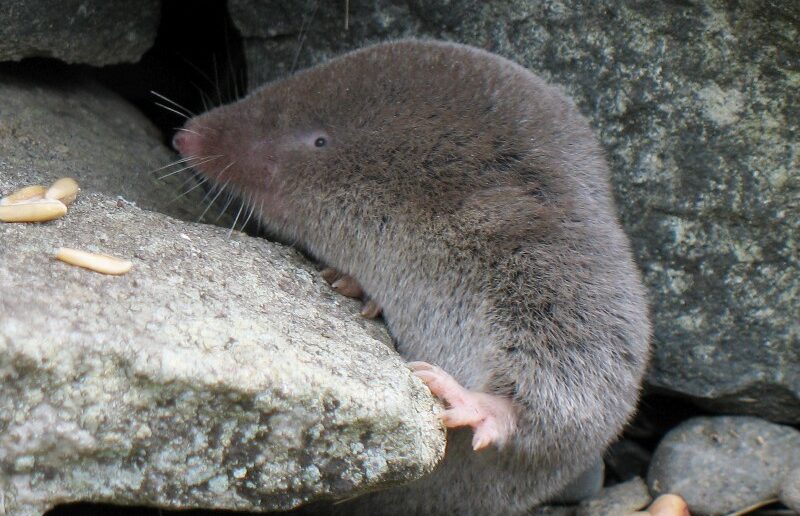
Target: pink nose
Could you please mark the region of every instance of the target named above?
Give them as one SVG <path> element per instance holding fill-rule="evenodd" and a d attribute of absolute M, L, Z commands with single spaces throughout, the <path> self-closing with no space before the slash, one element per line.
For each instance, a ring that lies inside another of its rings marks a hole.
<path fill-rule="evenodd" d="M 189 155 L 189 148 L 192 147 L 192 138 L 194 135 L 188 132 L 184 131 L 178 131 L 174 136 L 172 140 L 172 145 L 174 149 L 180 153 L 185 156 Z"/>

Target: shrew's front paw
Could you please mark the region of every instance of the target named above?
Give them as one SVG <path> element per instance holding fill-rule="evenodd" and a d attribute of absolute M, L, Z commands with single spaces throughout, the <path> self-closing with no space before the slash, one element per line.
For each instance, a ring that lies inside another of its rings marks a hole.
<path fill-rule="evenodd" d="M 380 306 L 373 299 L 367 299 L 365 293 L 357 280 L 353 277 L 342 273 L 332 267 L 327 267 L 320 272 L 323 278 L 336 292 L 347 297 L 364 299 L 364 304 L 361 311 L 361 315 L 367 318 L 372 319 L 376 318 L 381 314 L 382 310 Z"/>
<path fill-rule="evenodd" d="M 355 298 L 359 298 L 363 297 L 364 293 L 360 285 L 356 279 L 351 276 L 342 273 L 333 268 L 328 267 L 322 270 L 321 274 L 324 280 L 329 283 L 336 292 L 347 297 Z"/>
<path fill-rule="evenodd" d="M 470 426 L 474 433 L 472 443 L 473 449 L 477 451 L 493 444 L 499 447 L 503 445 L 516 429 L 516 418 L 513 406 L 509 399 L 491 394 L 468 390 L 460 385 L 454 378 L 440 368 L 425 362 L 410 362 L 409 367 L 429 388 L 433 394 L 444 401 L 448 407 L 440 416 L 448 428 Z"/>

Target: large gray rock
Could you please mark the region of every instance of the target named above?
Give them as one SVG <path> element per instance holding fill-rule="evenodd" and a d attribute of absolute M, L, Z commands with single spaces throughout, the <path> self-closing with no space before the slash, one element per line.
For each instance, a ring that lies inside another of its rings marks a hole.
<path fill-rule="evenodd" d="M 178 508 L 201 507 L 248 510 L 286 509 L 310 500 L 336 498 L 415 479 L 430 471 L 443 456 L 445 433 L 436 414 L 439 405 L 393 349 L 383 326 L 360 318 L 358 304 L 333 293 L 308 262 L 294 250 L 238 234 L 229 240 L 223 228 L 187 223 L 140 209 L 101 194 L 83 192 L 66 217 L 46 224 L 0 224 L 0 514 L 35 515 L 58 503 L 81 500 Z M 121 277 L 105 276 L 53 260 L 52 249 L 62 245 L 125 257 L 135 262 L 131 272 Z M 0 173 L 0 189 L 6 191 L 23 185 Z"/>
<path fill-rule="evenodd" d="M 800 515 L 800 468 L 793 471 L 784 479 L 780 494 L 780 501 Z"/>
<path fill-rule="evenodd" d="M 306 0 L 299 2 L 291 0 L 264 2 L 249 0 L 229 0 L 228 5 L 232 20 L 241 33 L 247 62 L 248 84 L 251 89 L 259 85 L 320 62 L 366 43 L 418 34 L 422 29 L 419 22 L 410 12 L 405 0 L 350 1 L 346 4 L 350 12 L 345 12 L 345 4 Z"/>
<path fill-rule="evenodd" d="M 798 134 L 800 67 L 800 3 L 747 0 L 733 6 L 720 0 L 674 3 L 567 0 L 488 2 L 483 1 L 351 0 L 348 31 L 344 31 L 343 3 L 231 0 L 232 17 L 243 32 L 251 86 L 371 41 L 410 35 L 430 36 L 476 45 L 512 58 L 568 90 L 592 121 L 610 155 L 622 217 L 631 236 L 651 294 L 655 328 L 655 355 L 649 383 L 658 388 L 687 395 L 712 409 L 760 415 L 782 421 L 800 422 L 800 269 L 796 237 L 800 230 L 800 138 Z"/>
<path fill-rule="evenodd" d="M 189 171 L 175 174 L 160 181 L 159 179 L 177 167 L 151 172 L 177 159 L 163 144 L 161 133 L 137 110 L 115 94 L 94 82 L 64 68 L 46 69 L 20 64 L 0 64 L 0 179 L 0 196 L 8 194 L 11 188 L 34 181 L 48 184 L 58 178 L 68 176 L 75 177 L 84 189 L 122 198 L 143 208 L 154 210 L 187 220 L 196 220 L 204 208 L 202 189 L 198 188 L 174 202 L 178 194 L 191 188 L 193 183 L 185 183 Z"/>
<path fill-rule="evenodd" d="M 778 496 L 785 479 L 792 470 L 800 466 L 800 431 L 788 426 L 778 425 L 753 417 L 723 417 L 698 417 L 683 423 L 667 434 L 656 449 L 648 474 L 648 484 L 652 493 L 656 495 L 667 493 L 678 494 L 686 500 L 693 515 L 726 514 Z"/>
<path fill-rule="evenodd" d="M 135 62 L 153 45 L 160 16 L 160 0 L 141 0 L 134 2 L 119 0 L 32 0 L 21 1 L 4 0 L 0 5 L 0 61 L 15 60 L 31 57 L 53 57 L 69 63 L 81 63 L 99 66 L 125 62 Z"/>

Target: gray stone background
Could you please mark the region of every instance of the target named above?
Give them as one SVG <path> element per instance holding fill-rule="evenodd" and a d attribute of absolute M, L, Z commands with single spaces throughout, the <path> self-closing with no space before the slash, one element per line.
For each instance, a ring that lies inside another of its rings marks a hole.
<path fill-rule="evenodd" d="M 800 2 L 740 1 L 430 0 L 271 1 L 233 0 L 196 4 L 198 13 L 212 3 L 230 18 L 229 33 L 214 59 L 217 76 L 197 79 L 211 104 L 233 95 L 233 81 L 250 88 L 370 42 L 409 36 L 446 39 L 474 45 L 507 56 L 566 89 L 589 119 L 608 152 L 620 213 L 632 241 L 649 291 L 655 331 L 653 359 L 643 413 L 607 461 L 619 480 L 630 480 L 621 471 L 646 477 L 649 492 L 643 500 L 641 479 L 600 494 L 621 499 L 585 502 L 584 514 L 641 509 L 653 495 L 676 490 L 687 499 L 694 514 L 723 514 L 782 494 L 785 507 L 799 508 L 796 468 L 800 466 L 796 427 L 800 422 L 800 280 L 798 254 L 800 206 Z M 25 454 L 11 456 L 10 437 L 33 412 L 43 401 L 30 395 L 30 383 L 52 385 L 47 395 L 58 398 L 78 373 L 51 367 L 43 357 L 65 351 L 38 349 L 49 337 L 46 321 L 64 321 L 75 315 L 42 315 L 52 302 L 14 292 L 40 282 L 46 297 L 83 285 L 89 313 L 105 313 L 90 301 L 107 290 L 106 284 L 49 284 L 65 281 L 58 269 L 32 259 L 68 229 L 111 245 L 124 233 L 134 254 L 158 253 L 155 248 L 136 250 L 137 237 L 174 243 L 181 233 L 209 244 L 212 254 L 231 246 L 212 227 L 194 225 L 201 189 L 172 203 L 187 175 L 156 182 L 146 173 L 175 159 L 162 142 L 167 138 L 130 104 L 150 112 L 135 84 L 188 99 L 199 97 L 188 79 L 176 88 L 163 82 L 174 66 L 152 66 L 152 56 L 165 32 L 179 32 L 186 45 L 208 38 L 186 11 L 173 2 L 144 1 L 0 2 L 0 61 L 23 63 L 0 64 L 0 196 L 24 185 L 68 175 L 78 177 L 87 194 L 65 220 L 38 228 L 0 227 L 0 452 L 0 513 L 35 513 L 60 501 L 89 500 L 177 507 L 268 508 L 374 487 L 386 479 L 423 474 L 435 461 L 435 451 L 373 479 L 365 474 L 369 447 L 338 458 L 361 472 L 348 488 L 321 483 L 312 496 L 306 482 L 277 489 L 296 502 L 246 505 L 234 496 L 212 496 L 208 483 L 183 484 L 168 491 L 116 482 L 86 486 L 74 480 L 99 453 L 117 456 L 170 447 L 153 441 L 139 448 L 133 432 L 116 448 L 83 448 L 58 462 L 61 476 L 49 484 L 25 468 Z M 167 278 L 155 274 L 147 285 L 180 278 L 202 290 L 203 275 L 181 267 Z M 673 412 L 672 422 L 705 413 L 671 430 L 649 460 L 654 438 L 673 426 L 651 415 Z M 86 334 L 80 342 L 103 369 L 104 341 Z M 170 341 L 212 361 L 198 344 L 207 341 L 187 333 Z M 269 331 L 321 333 L 294 318 L 271 326 Z M 267 243 L 241 235 L 250 251 L 246 261 L 256 267 Z M 129 284 L 102 305 L 136 298 L 143 285 Z M 52 420 L 83 431 L 86 421 L 67 411 Z M 293 270 L 316 274 L 300 257 L 289 259 Z M 219 408 L 214 417 L 244 424 L 236 413 Z M 215 388 L 185 391 L 184 396 L 221 396 Z M 131 476 L 130 462 L 121 460 L 109 466 Z M 72 494 L 47 498 L 53 484 Z M 91 437 L 120 434 L 112 425 Z M 302 302 L 329 308 L 330 301 L 309 299 Z M 358 309 L 350 305 L 350 312 L 334 315 L 346 322 Z M 141 337 L 127 341 L 145 347 L 153 343 Z M 163 234 L 147 234 L 152 225 L 167 228 Z M 407 396 L 411 407 L 431 402 Z M 422 417 L 419 428 L 430 428 L 431 420 Z M 126 354 L 111 345 L 116 361 Z M 141 464 L 138 471 L 164 472 Z M 642 438 L 649 424 L 660 428 Z M 214 273 L 214 260 L 201 262 Z M 387 439 L 407 439 L 387 431 Z"/>

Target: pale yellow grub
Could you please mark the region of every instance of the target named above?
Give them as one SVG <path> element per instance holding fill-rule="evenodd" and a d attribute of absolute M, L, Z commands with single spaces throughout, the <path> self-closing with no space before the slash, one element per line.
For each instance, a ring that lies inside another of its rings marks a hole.
<path fill-rule="evenodd" d="M 4 205 L 0 206 L 0 221 L 5 222 L 43 222 L 53 220 L 64 216 L 67 212 L 67 207 L 61 202 L 57 200 L 43 199 L 38 199 L 27 202 Z"/>
<path fill-rule="evenodd" d="M 45 193 L 45 198 L 50 199 L 56 199 L 67 205 L 69 205 L 75 201 L 79 188 L 77 181 L 72 178 L 66 177 L 56 180 Z"/>
<path fill-rule="evenodd" d="M 44 197 L 47 190 L 48 189 L 41 185 L 32 185 L 20 189 L 0 199 L 0 206 L 12 204 L 16 204 L 41 199 Z"/>
<path fill-rule="evenodd" d="M 56 258 L 66 263 L 82 267 L 93 271 L 111 275 L 119 275 L 127 273 L 132 267 L 132 262 L 119 258 L 103 254 L 94 253 L 68 248 L 59 248 L 56 253 Z"/>
<path fill-rule="evenodd" d="M 66 263 L 88 269 L 100 273 L 112 275 L 119 275 L 127 273 L 132 267 L 132 262 L 127 260 L 122 259 L 107 255 L 94 253 L 68 248 L 59 248 L 56 253 L 56 258 Z"/>

